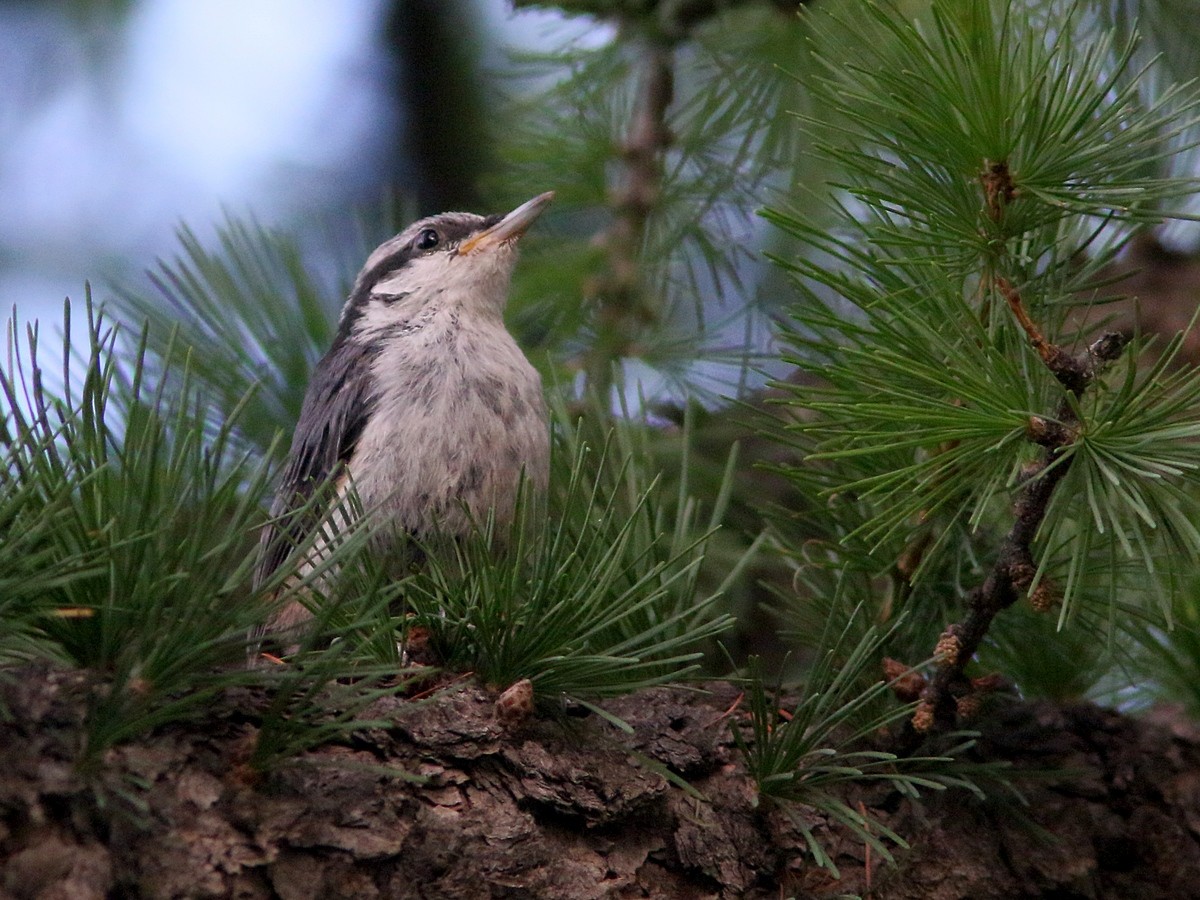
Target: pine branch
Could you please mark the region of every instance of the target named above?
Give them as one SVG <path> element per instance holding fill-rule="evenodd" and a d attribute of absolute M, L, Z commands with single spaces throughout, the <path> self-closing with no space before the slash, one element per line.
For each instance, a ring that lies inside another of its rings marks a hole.
<path fill-rule="evenodd" d="M 569 14 L 581 14 L 601 17 L 624 16 L 655 16 L 663 33 L 682 35 L 713 18 L 740 6 L 769 6 L 784 12 L 796 13 L 808 0 L 652 0 L 648 2 L 644 0 L 513 0 L 513 8 L 532 7 L 553 7 Z"/>
<path fill-rule="evenodd" d="M 923 692 L 911 723 L 919 733 L 935 727 L 946 729 L 955 725 L 960 702 L 970 697 L 974 687 L 964 674 L 965 665 L 973 658 L 997 614 L 1017 601 L 1020 595 L 1034 587 L 1029 599 L 1037 609 L 1048 607 L 1054 596 L 1053 584 L 1044 579 L 1034 588 L 1037 570 L 1031 546 L 1046 516 L 1054 492 L 1067 473 L 1074 456 L 1061 454 L 1076 441 L 1080 423 L 1076 412 L 1077 402 L 1103 368 L 1120 357 L 1128 339 L 1118 333 L 1106 333 L 1077 356 L 1046 339 L 1029 315 L 1017 289 L 1004 278 L 996 278 L 996 287 L 1048 369 L 1070 394 L 1060 404 L 1054 420 L 1031 416 L 1026 437 L 1044 448 L 1041 458 L 1027 471 L 1029 476 L 1013 505 L 1014 521 L 1003 541 L 996 560 L 984 581 L 968 595 L 968 613 L 962 622 L 950 625 L 939 639 L 935 654 L 938 668 Z"/>
<path fill-rule="evenodd" d="M 659 202 L 664 171 L 662 156 L 673 140 L 665 119 L 674 94 L 674 52 L 670 44 L 647 35 L 642 38 L 641 57 L 642 71 L 630 127 L 619 157 L 621 172 L 616 186 L 610 191 L 609 203 L 615 214 L 614 222 L 596 238 L 607 254 L 607 271 L 593 283 L 592 300 L 597 306 L 597 340 L 590 349 L 587 372 L 600 397 L 610 394 L 613 361 L 630 354 L 639 327 L 656 319 L 641 289 L 641 252 L 648 219 Z"/>
<path fill-rule="evenodd" d="M 768 214 L 815 253 L 784 264 L 801 279 L 805 301 L 789 339 L 797 365 L 821 378 L 824 388 L 789 391 L 814 417 L 791 426 L 808 464 L 788 474 L 829 501 L 827 521 L 807 522 L 800 539 L 820 538 L 819 552 L 796 551 L 817 590 L 871 600 L 890 618 L 902 604 L 911 626 L 888 647 L 900 657 L 922 655 L 936 639 L 935 666 L 900 698 L 920 702 L 913 723 L 916 732 L 947 727 L 970 712 L 990 682 L 968 681 L 963 671 L 984 644 L 1008 645 L 1006 674 L 1019 684 L 1057 649 L 1013 642 L 1012 616 L 995 617 L 1026 594 L 1033 609 L 1060 608 L 1059 624 L 1101 618 L 1111 633 L 1124 625 L 1117 612 L 1146 615 L 1139 598 L 1153 598 L 1169 623 L 1172 600 L 1200 556 L 1200 531 L 1195 527 L 1199 374 L 1167 374 L 1167 360 L 1141 370 L 1120 335 L 1105 335 L 1081 353 L 1067 309 L 1087 296 L 1100 265 L 1138 223 L 1157 222 L 1192 186 L 1190 180 L 1150 176 L 1145 161 L 1173 159 L 1172 142 L 1196 122 L 1195 91 L 1168 87 L 1144 104 L 1125 83 L 1137 45 L 1102 34 L 1079 44 L 1074 4 L 1052 28 L 1032 14 L 997 15 L 989 0 L 946 1 L 919 28 L 894 4 L 865 4 L 860 18 L 834 12 L 812 19 L 826 76 L 815 83 L 823 106 L 843 113 L 837 120 L 809 119 L 833 135 L 816 146 L 843 173 L 830 183 L 854 199 L 832 199 L 844 233 L 812 221 L 808 212 Z M 878 598 L 881 562 L 896 572 L 903 595 Z M 1121 375 L 1100 385 L 1099 373 L 1120 356 Z M 1016 501 L 1006 515 L 998 498 Z"/>

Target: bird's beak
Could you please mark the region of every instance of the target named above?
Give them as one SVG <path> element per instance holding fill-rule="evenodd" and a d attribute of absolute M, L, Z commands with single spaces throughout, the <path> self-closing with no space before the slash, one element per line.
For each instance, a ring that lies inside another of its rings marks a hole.
<path fill-rule="evenodd" d="M 551 191 L 542 194 L 528 201 L 509 213 L 495 225 L 463 241 L 458 248 L 458 253 L 464 255 L 488 249 L 519 238 L 534 222 L 554 198 L 555 194 Z"/>

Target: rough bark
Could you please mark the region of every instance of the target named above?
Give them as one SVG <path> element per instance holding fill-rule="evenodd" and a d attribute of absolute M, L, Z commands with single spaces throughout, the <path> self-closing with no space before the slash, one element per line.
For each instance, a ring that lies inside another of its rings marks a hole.
<path fill-rule="evenodd" d="M 915 804 L 878 785 L 849 796 L 911 842 L 892 868 L 868 861 L 862 845 L 806 809 L 795 812 L 814 829 L 841 869 L 841 882 L 811 864 L 794 819 L 755 801 L 729 737 L 727 713 L 738 695 L 730 686 L 712 685 L 710 694 L 662 688 L 605 705 L 636 729 L 628 736 L 593 715 L 539 716 L 508 726 L 496 714 L 494 693 L 468 688 L 421 704 L 395 699 L 376 711 L 393 725 L 359 735 L 348 745 L 324 747 L 261 779 L 247 778 L 243 762 L 262 700 L 251 693 L 230 694 L 201 724 L 170 727 L 112 751 L 89 779 L 75 771 L 86 679 L 43 665 L 0 685 L 0 898 L 213 897 L 266 898 L 691 898 L 867 895 L 875 898 L 1192 897 L 1200 878 L 1200 735 L 1182 721 L 1135 720 L 1090 705 L 1055 705 L 998 698 L 981 723 L 980 754 L 1041 773 L 1020 781 L 1027 807 L 1000 795 L 983 803 L 952 792 Z M 382 766 L 425 776 L 423 785 L 385 774 Z M 666 769 L 686 779 L 700 796 L 685 792 L 662 775 Z"/>

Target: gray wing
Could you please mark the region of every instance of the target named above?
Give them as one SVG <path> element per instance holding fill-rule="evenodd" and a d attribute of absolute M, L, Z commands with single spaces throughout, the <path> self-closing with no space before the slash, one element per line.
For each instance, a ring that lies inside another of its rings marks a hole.
<path fill-rule="evenodd" d="M 289 518 L 287 514 L 303 506 L 312 496 L 351 456 L 375 402 L 371 387 L 372 349 L 354 341 L 339 339 L 316 367 L 306 394 L 281 482 L 271 509 L 271 520 L 262 533 L 260 558 L 254 584 L 259 585 L 281 565 L 295 546 L 316 523 L 317 515 Z"/>

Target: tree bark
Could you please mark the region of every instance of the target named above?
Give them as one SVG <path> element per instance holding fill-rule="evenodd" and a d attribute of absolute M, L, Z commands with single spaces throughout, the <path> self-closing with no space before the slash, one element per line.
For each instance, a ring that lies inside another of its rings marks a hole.
<path fill-rule="evenodd" d="M 468 687 L 421 703 L 394 698 L 373 711 L 392 725 L 360 734 L 349 744 L 320 748 L 261 778 L 248 777 L 244 763 L 264 700 L 253 692 L 230 693 L 201 724 L 171 726 L 111 751 L 90 779 L 75 771 L 88 677 L 39 665 L 0 683 L 0 861 L 0 898 L 213 897 L 266 898 L 610 898 L 831 897 L 850 893 L 877 898 L 1184 897 L 1200 883 L 1200 734 L 1181 718 L 1133 719 L 1096 707 L 995 698 L 980 722 L 979 758 L 1012 760 L 1027 806 L 1000 789 L 985 802 L 954 790 L 915 803 L 878 784 L 853 788 L 845 795 L 910 842 L 889 867 L 813 810 L 797 807 L 789 815 L 757 799 L 730 739 L 728 719 L 743 715 L 734 687 L 714 683 L 708 693 L 662 688 L 604 704 L 635 728 L 632 736 L 579 709 L 504 725 L 492 692 Z M 840 882 L 812 864 L 797 820 L 812 828 L 841 871 Z M 663 776 L 667 771 L 688 781 L 690 793 Z M 423 784 L 390 774 L 388 769 L 424 777 Z"/>

